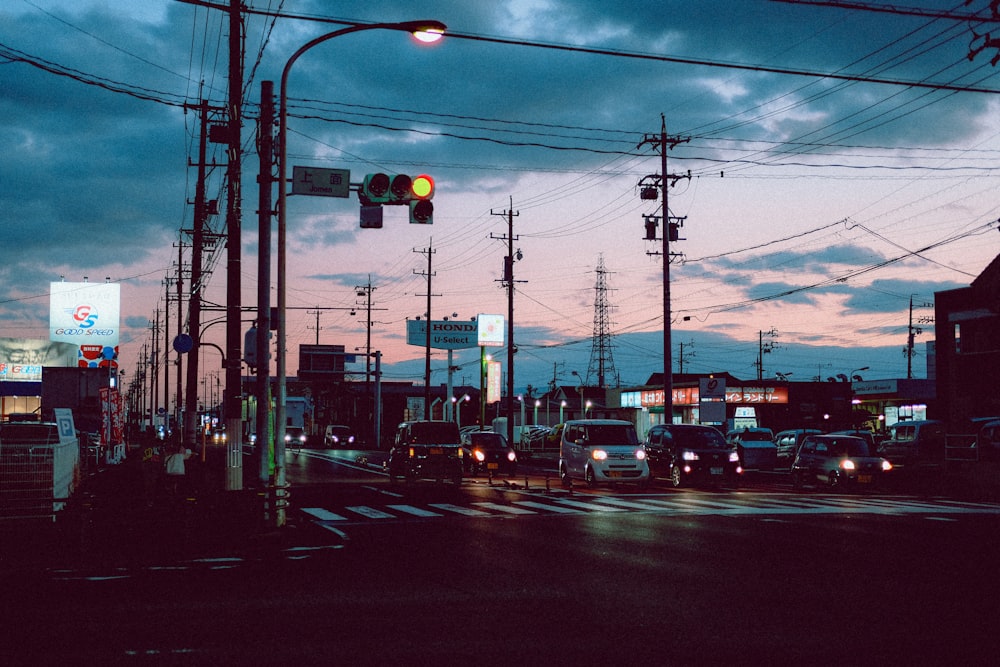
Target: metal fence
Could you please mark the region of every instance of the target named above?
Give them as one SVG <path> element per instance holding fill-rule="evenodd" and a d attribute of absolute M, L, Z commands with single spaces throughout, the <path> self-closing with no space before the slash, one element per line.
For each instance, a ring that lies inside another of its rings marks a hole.
<path fill-rule="evenodd" d="M 66 444 L 27 445 L 7 444 L 0 445 L 0 520 L 49 518 L 54 519 L 56 512 L 63 508 L 80 481 L 80 448 L 77 442 Z"/>

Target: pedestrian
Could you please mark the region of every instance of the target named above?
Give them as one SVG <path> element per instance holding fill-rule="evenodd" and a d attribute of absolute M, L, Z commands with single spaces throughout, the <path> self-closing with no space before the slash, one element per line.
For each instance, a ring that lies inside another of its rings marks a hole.
<path fill-rule="evenodd" d="M 178 491 L 186 490 L 186 462 L 192 455 L 192 451 L 181 442 L 173 452 L 168 455 L 165 460 L 165 471 L 171 495 L 177 495 Z"/>

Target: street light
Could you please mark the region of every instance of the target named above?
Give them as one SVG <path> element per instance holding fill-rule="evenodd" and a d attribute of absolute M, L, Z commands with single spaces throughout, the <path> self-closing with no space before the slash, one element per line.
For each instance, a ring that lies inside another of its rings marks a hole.
<path fill-rule="evenodd" d="M 377 23 L 351 26 L 316 37 L 298 49 L 287 61 L 282 72 L 279 94 L 278 143 L 279 147 L 278 160 L 279 183 L 277 205 L 277 320 L 277 347 L 276 351 L 277 399 L 275 414 L 275 486 L 282 489 L 285 484 L 284 447 L 287 388 L 286 381 L 287 363 L 286 340 L 286 244 L 287 214 L 286 207 L 287 149 L 287 81 L 292 66 L 302 54 L 319 44 L 349 33 L 379 29 L 409 32 L 423 42 L 431 42 L 439 40 L 447 28 L 442 22 L 431 20 L 392 23 Z M 279 519 L 279 525 L 284 522 Z"/>
<path fill-rule="evenodd" d="M 862 381 L 862 377 L 855 375 L 855 373 L 869 370 L 869 367 L 860 367 L 862 368 L 853 369 L 848 376 L 849 380 L 853 380 L 857 377 L 857 381 Z"/>
<path fill-rule="evenodd" d="M 564 421 L 564 411 L 567 404 L 567 400 L 561 400 L 560 405 L 560 415 L 559 422 L 561 425 Z"/>

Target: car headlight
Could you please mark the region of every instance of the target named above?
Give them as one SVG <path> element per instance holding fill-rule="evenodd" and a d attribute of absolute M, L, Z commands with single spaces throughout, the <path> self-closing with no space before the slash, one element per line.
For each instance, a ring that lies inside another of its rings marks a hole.
<path fill-rule="evenodd" d="M 300 436 L 300 440 L 303 442 L 306 442 L 307 440 L 307 436 L 303 434 L 304 435 Z"/>
<path fill-rule="evenodd" d="M 596 449 L 592 451 L 591 455 L 594 460 L 606 460 L 608 456 L 606 450 Z"/>
<path fill-rule="evenodd" d="M 638 449 L 636 452 L 636 459 L 639 460 L 643 460 L 646 458 L 647 454 L 645 450 L 643 449 Z"/>
<path fill-rule="evenodd" d="M 682 454 L 682 459 L 686 461 L 695 461 L 699 460 L 699 455 L 695 452 L 685 450 Z"/>
<path fill-rule="evenodd" d="M 841 462 L 841 467 L 845 470 L 851 471 L 855 470 L 855 464 L 851 459 L 847 459 Z"/>
<path fill-rule="evenodd" d="M 516 461 L 516 454 L 514 451 L 508 451 L 507 455 L 508 460 L 512 463 Z"/>
<path fill-rule="evenodd" d="M 480 462 L 484 462 L 486 457 L 484 452 L 480 450 L 474 450 L 473 453 L 474 458 Z"/>
<path fill-rule="evenodd" d="M 729 457 L 729 461 L 732 462 L 739 462 L 739 455 L 737 451 L 731 451 Z"/>
<path fill-rule="evenodd" d="M 881 469 L 885 472 L 890 471 L 893 467 L 891 463 L 887 460 L 883 459 L 881 463 Z"/>

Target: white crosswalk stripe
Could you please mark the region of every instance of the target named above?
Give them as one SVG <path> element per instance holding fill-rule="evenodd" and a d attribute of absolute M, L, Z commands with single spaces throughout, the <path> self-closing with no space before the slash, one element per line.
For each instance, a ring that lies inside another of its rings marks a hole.
<path fill-rule="evenodd" d="M 395 504 L 387 506 L 391 509 L 399 511 L 410 515 L 422 517 L 439 517 L 444 515 L 439 513 L 409 505 L 400 505 Z"/>
<path fill-rule="evenodd" d="M 489 512 L 451 504 L 443 504 L 433 503 L 429 506 L 439 509 L 468 516 L 477 517 L 484 517 L 491 516 Z"/>
<path fill-rule="evenodd" d="M 347 520 L 346 517 L 341 516 L 323 508 L 307 507 L 303 507 L 302 511 L 315 517 L 321 521 L 338 521 Z"/>
<path fill-rule="evenodd" d="M 482 508 L 504 513 L 523 515 L 526 514 L 534 514 L 537 512 L 524 508 L 487 502 L 475 502 L 474 505 Z"/>
<path fill-rule="evenodd" d="M 396 518 L 395 515 L 366 506 L 350 506 L 345 508 L 347 510 L 361 515 L 367 518 L 374 519 L 391 519 Z"/>
<path fill-rule="evenodd" d="M 475 518 L 493 518 L 507 516 L 604 514 L 638 512 L 668 515 L 802 515 L 825 514 L 874 514 L 891 515 L 914 514 L 1000 514 L 1000 504 L 894 496 L 871 497 L 823 494 L 814 495 L 792 494 L 759 495 L 741 494 L 728 497 L 705 496 L 694 494 L 664 494 L 653 497 L 643 496 L 553 495 L 539 496 L 522 493 L 512 493 L 508 502 L 470 502 L 466 505 L 450 503 L 429 503 L 425 506 L 405 504 L 389 504 L 382 506 L 353 505 L 333 510 L 321 507 L 304 507 L 300 509 L 320 525 L 329 525 L 333 522 L 384 521 L 414 519 L 435 519 L 453 515 Z"/>
<path fill-rule="evenodd" d="M 582 509 L 575 508 L 536 502 L 532 501 L 515 501 L 515 504 L 521 506 L 550 512 L 563 513 L 581 513 Z"/>

